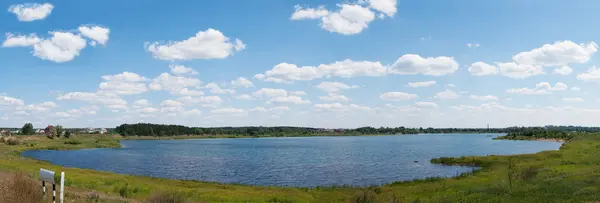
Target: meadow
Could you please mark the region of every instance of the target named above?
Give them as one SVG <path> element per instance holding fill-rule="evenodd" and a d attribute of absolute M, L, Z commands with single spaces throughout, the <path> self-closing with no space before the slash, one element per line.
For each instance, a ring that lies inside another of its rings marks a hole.
<path fill-rule="evenodd" d="M 481 166 L 480 170 L 450 178 L 433 177 L 419 180 L 400 182 L 365 188 L 360 188 L 345 186 L 306 188 L 252 186 L 166 179 L 126 175 L 83 169 L 62 167 L 46 162 L 21 157 L 19 152 L 35 149 L 45 149 L 62 150 L 105 147 L 119 147 L 120 136 L 89 135 L 50 139 L 44 137 L 24 136 L 15 141 L 3 137 L 0 146 L 0 172 L 7 174 L 21 174 L 30 179 L 37 179 L 39 168 L 44 168 L 56 171 L 64 171 L 67 175 L 67 199 L 76 202 L 342 202 L 346 203 L 351 202 L 592 202 L 600 200 L 600 134 L 576 133 L 557 151 L 546 151 L 535 154 L 504 156 L 445 157 L 431 159 L 431 163 L 451 165 L 468 165 Z"/>

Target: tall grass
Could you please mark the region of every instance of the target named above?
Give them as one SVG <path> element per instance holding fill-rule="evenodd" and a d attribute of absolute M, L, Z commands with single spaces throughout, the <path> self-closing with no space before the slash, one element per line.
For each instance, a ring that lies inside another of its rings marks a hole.
<path fill-rule="evenodd" d="M 0 182 L 0 202 L 5 203 L 38 203 L 42 201 L 43 195 L 40 184 L 30 178 L 22 173 L 16 173 L 12 176 L 7 179 Z"/>

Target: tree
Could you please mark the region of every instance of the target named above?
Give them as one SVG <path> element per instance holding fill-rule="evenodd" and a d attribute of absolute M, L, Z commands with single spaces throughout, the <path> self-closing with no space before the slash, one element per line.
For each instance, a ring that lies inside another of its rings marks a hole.
<path fill-rule="evenodd" d="M 61 125 L 57 125 L 55 126 L 53 131 L 54 135 L 55 136 L 60 138 L 60 136 L 64 133 L 64 129 Z"/>
<path fill-rule="evenodd" d="M 26 123 L 21 129 L 21 133 L 25 135 L 31 135 L 35 134 L 35 131 L 32 124 L 30 123 Z"/>
<path fill-rule="evenodd" d="M 66 130 L 64 137 L 66 138 L 70 138 L 72 133 L 71 132 L 70 130 Z"/>

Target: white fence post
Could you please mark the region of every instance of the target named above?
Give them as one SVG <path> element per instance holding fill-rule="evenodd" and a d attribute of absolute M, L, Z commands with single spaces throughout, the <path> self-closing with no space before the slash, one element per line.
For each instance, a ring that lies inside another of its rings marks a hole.
<path fill-rule="evenodd" d="M 64 183 L 65 173 L 63 172 L 61 172 L 61 177 L 60 192 L 60 203 L 63 203 L 64 201 Z"/>

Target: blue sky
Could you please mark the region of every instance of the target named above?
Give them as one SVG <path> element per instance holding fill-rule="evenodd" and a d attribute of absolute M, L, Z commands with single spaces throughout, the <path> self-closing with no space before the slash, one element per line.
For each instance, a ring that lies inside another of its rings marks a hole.
<path fill-rule="evenodd" d="M 0 126 L 17 127 L 31 121 L 37 128 L 53 123 L 70 127 L 112 127 L 124 123 L 146 122 L 204 126 L 286 125 L 320 127 L 398 126 L 421 127 L 483 127 L 487 124 L 498 127 L 520 125 L 599 125 L 600 119 L 596 89 L 600 80 L 600 70 L 594 71 L 600 31 L 594 24 L 599 15 L 594 9 L 600 6 L 598 1 L 483 1 L 471 0 L 449 1 L 400 1 L 393 0 L 331 1 L 302 0 L 278 1 L 161 1 L 155 0 L 109 1 L 46 1 L 30 2 L 8 0 L 0 2 L 0 33 L 6 33 L 0 48 L 2 76 L 0 83 Z"/>

